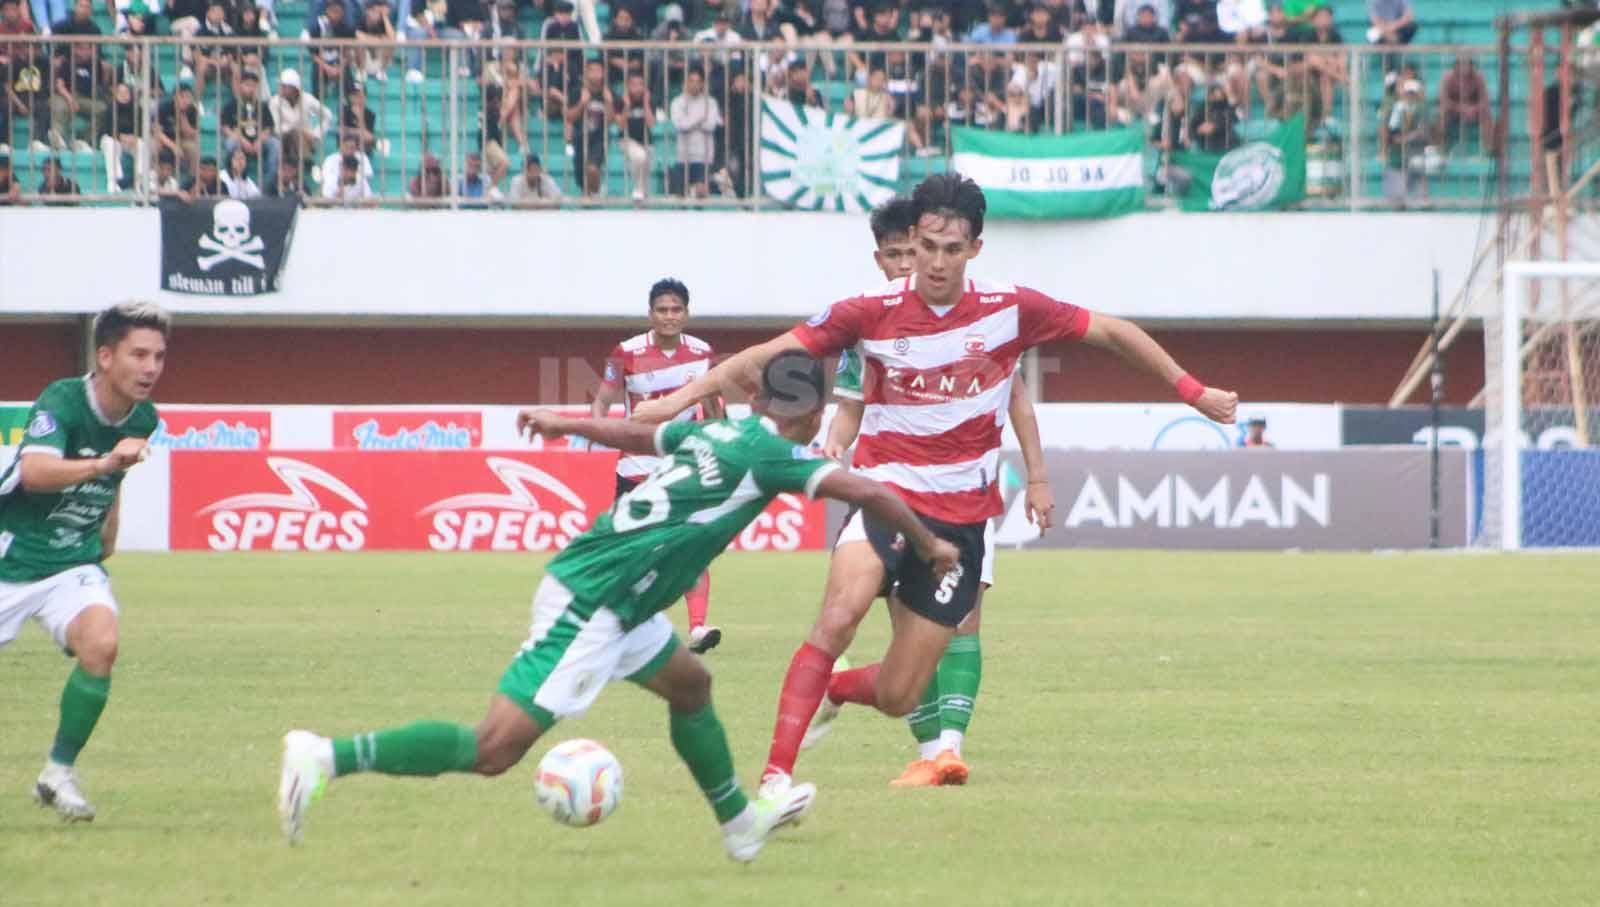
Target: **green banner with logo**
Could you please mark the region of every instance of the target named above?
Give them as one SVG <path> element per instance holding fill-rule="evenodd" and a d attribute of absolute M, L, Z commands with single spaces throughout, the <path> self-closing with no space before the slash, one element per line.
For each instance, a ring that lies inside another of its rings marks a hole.
<path fill-rule="evenodd" d="M 1226 153 L 1178 152 L 1173 155 L 1174 165 L 1187 169 L 1193 180 L 1181 201 L 1184 211 L 1252 211 L 1286 207 L 1304 198 L 1306 183 L 1306 152 L 1304 115 L 1299 115 Z"/>
<path fill-rule="evenodd" d="M 901 150 L 905 140 L 905 123 L 895 120 L 862 119 L 778 100 L 765 99 L 762 103 L 759 164 L 764 193 L 792 207 L 812 211 L 865 212 L 895 196 L 899 186 Z"/>
<path fill-rule="evenodd" d="M 952 168 L 977 182 L 984 190 L 990 216 L 1021 218 L 1096 218 L 1116 216 L 1139 210 L 1144 206 L 1144 136 L 1142 128 L 1121 129 L 1065 135 L 1027 135 L 961 128 L 953 130 Z"/>
<path fill-rule="evenodd" d="M 30 406 L 16 406 L 0 405 L 0 446 L 20 446 L 26 425 Z"/>

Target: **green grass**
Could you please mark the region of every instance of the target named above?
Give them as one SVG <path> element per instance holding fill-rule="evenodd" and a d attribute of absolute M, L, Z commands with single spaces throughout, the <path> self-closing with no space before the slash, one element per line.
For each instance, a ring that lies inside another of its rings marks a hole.
<path fill-rule="evenodd" d="M 912 755 L 905 725 L 856 709 L 799 767 L 822 791 L 813 818 L 742 868 L 725 859 L 711 815 L 668 745 L 664 707 L 624 684 L 543 742 L 593 735 L 617 751 L 627 771 L 627 795 L 617 815 L 593 830 L 565 830 L 536 810 L 528 765 L 500 778 L 340 780 L 311 814 L 305 846 L 291 851 L 279 839 L 272 807 L 280 733 L 295 725 L 344 734 L 432 716 L 474 722 L 524 633 L 538 559 L 487 555 L 119 555 L 113 567 L 125 622 L 111 706 L 80 764 L 101 817 L 91 826 L 63 827 L 26 797 L 54 728 L 56 698 L 69 666 L 32 624 L 0 658 L 0 903 L 8 905 L 355 904 L 1403 904 L 1592 904 L 1600 804 L 1600 557 L 1004 554 L 985 623 L 985 680 L 968 752 L 975 773 L 967 788 L 902 791 L 885 786 Z M 711 658 L 718 704 L 747 783 L 762 764 L 782 670 L 813 618 L 826 562 L 817 555 L 728 555 L 714 569 L 713 616 L 728 636 Z M 859 663 L 883 651 L 888 620 L 875 610 L 852 651 Z"/>

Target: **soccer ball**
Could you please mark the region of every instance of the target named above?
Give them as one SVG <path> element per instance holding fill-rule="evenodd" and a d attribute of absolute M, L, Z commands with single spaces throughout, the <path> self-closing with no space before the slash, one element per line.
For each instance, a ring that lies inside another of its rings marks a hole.
<path fill-rule="evenodd" d="M 576 827 L 587 827 L 598 823 L 613 813 L 619 804 L 623 793 L 623 770 L 616 757 L 601 744 L 589 739 L 573 739 L 562 742 L 547 752 L 539 763 L 536 781 L 536 801 L 559 822 Z"/>

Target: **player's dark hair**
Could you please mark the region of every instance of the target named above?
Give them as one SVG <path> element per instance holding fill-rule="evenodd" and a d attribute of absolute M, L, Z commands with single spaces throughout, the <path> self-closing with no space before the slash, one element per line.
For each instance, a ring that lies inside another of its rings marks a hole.
<path fill-rule="evenodd" d="M 779 354 L 767 363 L 763 371 L 760 397 L 767 412 L 782 419 L 798 418 L 814 413 L 825 405 L 826 374 L 821 361 L 805 353 L 791 350 Z"/>
<path fill-rule="evenodd" d="M 912 200 L 904 197 L 895 197 L 874 209 L 870 216 L 870 226 L 875 242 L 881 245 L 886 238 L 897 235 L 908 236 L 917 221 L 917 209 Z"/>
<path fill-rule="evenodd" d="M 668 277 L 657 281 L 650 287 L 647 305 L 649 309 L 653 311 L 654 302 L 663 295 L 673 295 L 678 297 L 687 309 L 690 301 L 690 294 L 686 285 L 676 278 Z"/>
<path fill-rule="evenodd" d="M 161 333 L 164 339 L 169 337 L 172 329 L 171 315 L 159 305 L 149 302 L 126 302 L 111 307 L 97 315 L 94 321 L 92 333 L 95 348 L 114 347 L 134 329 L 152 329 Z"/>
<path fill-rule="evenodd" d="M 918 184 L 911 197 L 916 210 L 916 221 L 929 214 L 944 217 L 953 217 L 966 221 L 970 228 L 969 239 L 977 239 L 981 236 L 986 209 L 986 199 L 980 187 L 971 179 L 952 171 L 931 175 Z"/>

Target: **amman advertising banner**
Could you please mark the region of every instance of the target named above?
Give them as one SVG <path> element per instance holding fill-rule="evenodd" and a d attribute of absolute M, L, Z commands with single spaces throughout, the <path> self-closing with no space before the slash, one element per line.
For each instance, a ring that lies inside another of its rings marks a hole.
<path fill-rule="evenodd" d="M 174 550 L 253 551 L 350 551 L 373 550 L 551 552 L 563 549 L 613 503 L 615 454 L 561 451 L 345 451 L 213 452 L 173 451 L 170 472 L 170 547 Z M 733 541 L 732 550 L 817 550 L 825 544 L 825 516 L 823 504 L 783 494 Z"/>
<path fill-rule="evenodd" d="M 996 542 L 999 546 L 1065 548 L 1309 549 L 1356 550 L 1419 548 L 1429 545 L 1429 456 L 1426 450 L 1371 449 L 1322 452 L 1295 452 L 1260 450 L 1183 452 L 1144 451 L 1044 452 L 1056 503 L 1056 526 L 1041 536 L 1026 520 L 1020 455 L 1006 454 L 1001 476 L 1005 512 L 996 525 Z M 1441 452 L 1441 545 L 1462 546 L 1467 539 L 1469 488 L 1467 452 L 1455 448 Z"/>

